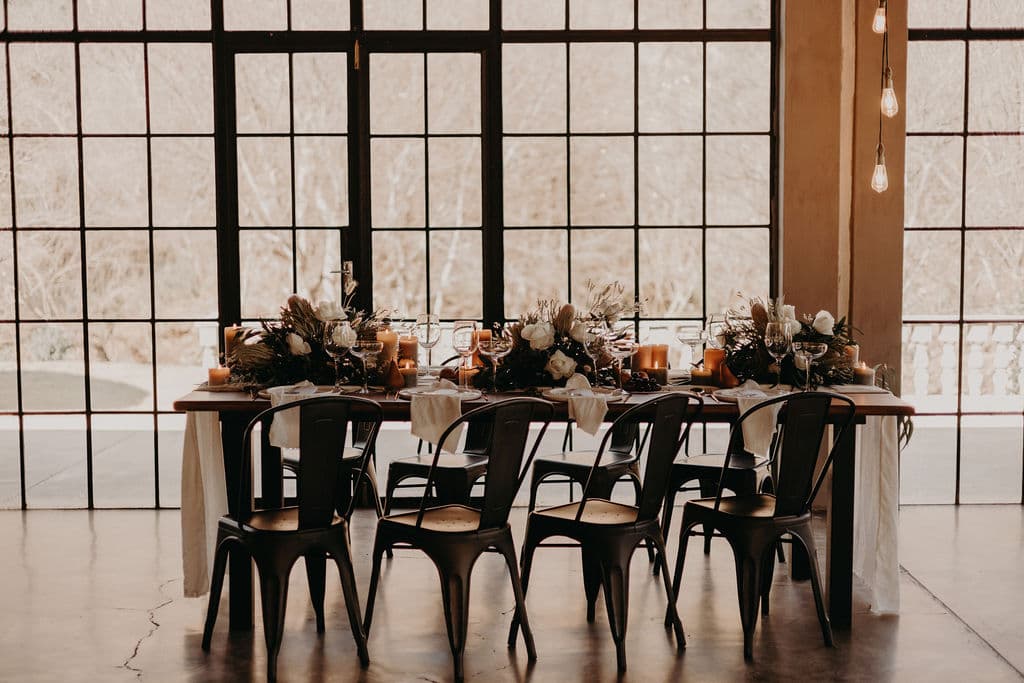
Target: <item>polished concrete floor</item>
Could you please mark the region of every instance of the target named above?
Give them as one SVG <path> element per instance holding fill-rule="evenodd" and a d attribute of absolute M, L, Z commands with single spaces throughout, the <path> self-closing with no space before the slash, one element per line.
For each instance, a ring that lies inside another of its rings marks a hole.
<path fill-rule="evenodd" d="M 731 552 L 718 540 L 709 559 L 692 543 L 679 604 L 688 640 L 686 653 L 678 656 L 662 622 L 664 591 L 648 574 L 646 557 L 638 552 L 634 562 L 628 636 L 629 681 L 803 680 L 1020 681 L 1024 667 L 1024 583 L 1024 508 L 1017 506 L 905 507 L 901 514 L 902 608 L 899 616 L 877 616 L 858 609 L 851 631 L 839 633 L 834 650 L 822 646 L 808 583 L 793 583 L 780 571 L 773 589 L 771 615 L 758 625 L 754 661 L 744 662 Z M 199 649 L 205 601 L 181 598 L 179 514 L 175 511 L 32 511 L 0 513 L 0 681 L 243 681 L 264 679 L 265 653 L 260 626 L 252 633 L 229 633 L 224 609 L 209 655 Z M 286 630 L 279 668 L 281 681 L 446 681 L 452 676 L 435 570 L 425 557 L 403 550 L 385 567 L 370 646 L 372 663 L 366 671 L 359 669 L 337 585 L 329 581 L 327 633 L 317 638 L 301 566 L 293 573 Z M 509 651 L 504 643 L 513 603 L 505 569 L 497 556 L 483 556 L 474 573 L 467 675 L 475 681 L 617 681 L 614 653 L 602 604 L 595 624 L 587 625 L 578 550 L 540 549 L 528 601 L 540 658 L 529 667 L 524 649 Z M 374 518 L 361 510 L 354 519 L 353 540 L 362 602 L 365 594 Z M 521 532 L 525 514 L 517 509 L 512 525 Z"/>

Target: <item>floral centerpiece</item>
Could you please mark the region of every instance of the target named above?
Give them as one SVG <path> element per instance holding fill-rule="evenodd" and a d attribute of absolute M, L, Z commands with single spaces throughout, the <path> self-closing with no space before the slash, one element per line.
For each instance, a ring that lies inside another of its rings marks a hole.
<path fill-rule="evenodd" d="M 793 354 L 786 356 L 778 366 L 778 376 L 775 369 L 775 361 L 766 348 L 764 339 L 766 326 L 770 322 L 782 323 L 795 342 L 813 342 L 827 344 L 826 354 L 813 363 L 810 381 L 811 386 L 850 383 L 853 378 L 853 370 L 844 349 L 852 343 L 852 330 L 844 317 L 837 320 L 830 312 L 822 310 L 812 316 L 808 314 L 798 317 L 794 306 L 785 304 L 782 297 L 774 300 L 751 299 L 745 307 L 728 311 L 725 324 L 720 328 L 718 341 L 726 352 L 726 364 L 739 381 L 750 379 L 767 382 L 779 377 L 783 383 L 799 386 L 806 384 L 805 368 Z"/>

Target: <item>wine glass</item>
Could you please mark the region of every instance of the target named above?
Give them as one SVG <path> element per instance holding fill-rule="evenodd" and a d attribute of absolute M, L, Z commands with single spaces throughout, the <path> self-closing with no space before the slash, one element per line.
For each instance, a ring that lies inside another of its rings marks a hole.
<path fill-rule="evenodd" d="M 725 347 L 724 334 L 728 324 L 727 317 L 723 314 L 713 314 L 708 316 L 706 330 L 705 332 L 707 345 L 716 349 L 721 349 Z"/>
<path fill-rule="evenodd" d="M 333 362 L 335 373 L 334 393 L 341 393 L 341 382 L 339 368 L 340 361 L 349 351 L 355 337 L 355 333 L 348 320 L 335 319 L 324 323 L 323 349 Z"/>
<path fill-rule="evenodd" d="M 429 364 L 431 351 L 441 339 L 441 330 L 439 318 L 436 314 L 424 313 L 416 316 L 415 327 L 420 346 L 427 350 L 427 364 L 419 364 L 419 374 L 423 375 L 427 374 L 427 365 Z"/>
<path fill-rule="evenodd" d="M 813 361 L 823 356 L 828 350 L 828 345 L 824 343 L 812 342 L 794 342 L 792 344 L 795 355 L 802 360 L 806 370 L 806 377 L 805 390 L 810 390 L 810 384 L 811 372 Z"/>
<path fill-rule="evenodd" d="M 626 327 L 616 330 L 611 330 L 605 334 L 605 348 L 615 361 L 615 369 L 616 385 L 621 389 L 622 362 L 637 353 L 639 346 L 631 327 Z"/>
<path fill-rule="evenodd" d="M 775 387 L 781 382 L 781 362 L 789 353 L 792 342 L 787 323 L 783 322 L 767 322 L 764 337 L 765 348 L 775 361 L 778 367 L 776 375 Z"/>
<path fill-rule="evenodd" d="M 476 321 L 466 320 L 459 320 L 454 322 L 452 343 L 454 350 L 463 358 L 460 364 L 459 379 L 460 389 L 468 390 L 470 370 L 472 369 L 471 358 L 478 345 L 477 325 Z"/>
<path fill-rule="evenodd" d="M 587 353 L 593 362 L 593 369 L 595 380 L 595 384 L 601 380 L 598 371 L 599 358 L 604 350 L 608 328 L 607 324 L 603 321 L 591 325 L 587 328 L 585 345 Z"/>
<path fill-rule="evenodd" d="M 367 364 L 368 360 L 375 361 L 377 356 L 383 349 L 383 343 L 375 340 L 365 340 L 359 339 L 350 349 L 351 353 L 362 361 L 363 371 L 363 387 L 359 393 L 364 395 L 369 394 Z"/>
<path fill-rule="evenodd" d="M 506 327 L 499 325 L 495 325 L 491 335 L 490 339 L 479 339 L 479 352 L 484 356 L 491 360 L 493 380 L 495 390 L 497 390 L 497 375 L 501 360 L 511 352 L 513 347 L 512 339 Z"/>
<path fill-rule="evenodd" d="M 688 347 L 690 351 L 689 367 L 692 368 L 697 366 L 699 362 L 698 357 L 698 347 L 705 339 L 705 334 L 703 326 L 698 323 L 684 323 L 679 329 L 676 335 L 677 340 Z"/>

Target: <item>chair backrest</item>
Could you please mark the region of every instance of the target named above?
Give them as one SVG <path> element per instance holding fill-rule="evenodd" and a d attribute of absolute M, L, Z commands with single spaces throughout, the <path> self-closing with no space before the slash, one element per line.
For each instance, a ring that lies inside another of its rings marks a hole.
<path fill-rule="evenodd" d="M 487 473 L 479 529 L 503 527 L 507 523 L 514 499 L 531 464 L 553 416 L 553 407 L 548 401 L 532 398 L 513 398 L 489 404 L 466 413 L 447 427 L 438 442 L 442 443 L 461 425 L 469 425 L 468 434 L 487 435 L 489 439 L 486 447 L 478 443 L 474 452 L 488 456 Z M 429 492 L 441 450 L 436 448 L 415 525 L 420 526 L 427 507 Z M 524 463 L 531 423 L 541 423 L 541 428 Z"/>
<path fill-rule="evenodd" d="M 837 442 L 854 421 L 855 403 L 846 396 L 829 392 L 809 391 L 785 395 L 764 401 L 742 414 L 732 428 L 716 500 L 716 510 L 720 502 L 727 468 L 732 457 L 744 451 L 742 444 L 742 424 L 758 411 L 769 409 L 780 404 L 776 432 L 773 437 L 771 455 L 778 459 L 777 476 L 774 485 L 776 500 L 775 515 L 780 517 L 802 514 L 808 510 L 833 460 Z M 833 417 L 836 427 L 831 448 L 816 480 L 814 474 L 825 430 Z"/>
<path fill-rule="evenodd" d="M 242 478 L 239 490 L 240 522 L 252 512 L 252 497 L 251 482 L 252 433 L 257 425 L 263 425 L 263 444 L 269 443 L 267 433 L 274 417 L 286 411 L 297 411 L 299 420 L 299 456 L 300 466 L 296 475 L 300 529 L 328 527 L 334 518 L 337 485 L 348 485 L 339 481 L 339 471 L 350 423 L 354 431 L 359 428 L 363 451 L 358 468 L 360 480 L 366 474 L 368 461 L 372 454 L 382 418 L 382 410 L 378 403 L 363 398 L 347 396 L 309 398 L 276 406 L 260 413 L 250 423 L 244 432 Z M 346 518 L 351 514 L 354 498 L 346 512 Z"/>
<path fill-rule="evenodd" d="M 615 434 L 625 432 L 624 425 L 634 425 L 634 435 L 641 424 L 647 425 L 647 457 L 642 482 L 637 521 L 647 521 L 655 518 L 660 510 L 668 488 L 670 471 L 680 445 L 688 434 L 691 424 L 703 410 L 703 399 L 695 394 L 684 392 L 673 392 L 652 399 L 631 408 L 619 416 L 606 433 L 585 486 L 583 499 L 576 515 L 577 521 L 581 518 L 589 495 L 591 482 L 605 452 L 610 450 Z"/>

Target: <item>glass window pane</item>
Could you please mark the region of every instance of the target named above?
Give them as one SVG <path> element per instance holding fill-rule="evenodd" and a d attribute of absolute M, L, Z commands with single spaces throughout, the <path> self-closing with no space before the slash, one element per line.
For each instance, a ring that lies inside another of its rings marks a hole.
<path fill-rule="evenodd" d="M 373 270 L 375 305 L 398 311 L 403 316 L 426 310 L 426 233 L 422 231 L 383 231 L 374 233 L 372 246 L 374 255 Z"/>
<path fill-rule="evenodd" d="M 243 226 L 273 226 L 290 225 L 292 220 L 291 203 L 291 158 L 289 138 L 237 138 L 238 174 L 239 223 Z"/>
<path fill-rule="evenodd" d="M 78 29 L 83 30 L 140 30 L 142 26 L 142 5 L 141 0 L 78 0 Z"/>
<path fill-rule="evenodd" d="M 639 224 L 644 225 L 699 225 L 701 221 L 702 191 L 702 140 L 698 137 L 645 137 L 640 138 L 638 143 L 639 165 Z"/>
<path fill-rule="evenodd" d="M 1024 339 L 1024 323 L 1007 323 L 995 324 L 969 324 L 964 327 L 963 391 L 962 406 L 964 412 L 1016 412 L 1018 419 L 1024 407 L 1024 390 L 1021 386 L 1019 360 Z"/>
<path fill-rule="evenodd" d="M 570 130 L 574 132 L 629 132 L 634 130 L 633 45 L 623 43 L 571 43 L 570 48 Z"/>
<path fill-rule="evenodd" d="M 153 133 L 213 133 L 213 90 L 211 49 L 209 45 L 197 44 L 150 44 L 148 48 L 149 72 L 150 124 Z"/>
<path fill-rule="evenodd" d="M 625 287 L 625 297 L 630 299 L 634 298 L 634 252 L 632 248 L 623 248 L 623 243 L 632 241 L 634 233 L 630 230 L 615 229 L 595 230 L 585 230 L 573 229 L 571 233 L 571 261 L 572 300 L 579 305 L 585 305 L 587 301 L 587 289 L 586 284 L 588 280 L 599 283 L 618 281 Z"/>
<path fill-rule="evenodd" d="M 341 250 L 340 241 L 341 235 L 339 230 L 296 230 L 296 260 L 298 284 L 297 293 L 314 302 L 329 300 L 337 301 L 340 297 L 339 286 L 340 280 L 339 275 L 331 272 L 341 270 Z"/>
<path fill-rule="evenodd" d="M 960 503 L 1006 503 L 1019 504 L 1021 499 L 1022 446 L 1023 431 L 1020 415 L 1001 416 L 964 416 L 961 425 L 961 450 Z"/>
<path fill-rule="evenodd" d="M 201 231 L 167 231 L 156 231 L 153 236 L 154 262 L 155 313 L 158 318 L 184 318 L 217 317 L 217 253 L 216 234 L 213 230 Z"/>
<path fill-rule="evenodd" d="M 0 230 L 13 227 L 13 219 L 12 208 L 10 163 L 8 158 L 0 158 Z M 10 138 L 0 138 L 0 157 L 10 153 L 10 149 L 8 146 L 10 143 Z"/>
<path fill-rule="evenodd" d="M 348 198 L 347 139 L 343 137 L 298 137 L 294 139 L 295 169 L 296 176 L 295 183 L 296 224 L 304 226 L 338 226 L 347 225 L 349 216 Z"/>
<path fill-rule="evenodd" d="M 146 100 L 143 44 L 119 44 L 83 43 L 80 47 L 82 94 L 82 128 L 84 133 L 146 133 Z"/>
<path fill-rule="evenodd" d="M 287 54 L 238 54 L 236 60 L 237 132 L 242 133 L 287 133 L 290 128 L 289 70 Z"/>
<path fill-rule="evenodd" d="M 633 139 L 625 137 L 575 137 L 570 140 L 571 156 L 571 225 L 632 225 L 634 221 Z"/>
<path fill-rule="evenodd" d="M 0 450 L 4 455 L 0 457 L 0 509 L 19 509 L 21 504 L 19 455 L 20 451 L 19 439 L 20 435 L 20 428 L 17 416 L 0 416 Z"/>
<path fill-rule="evenodd" d="M 49 31 L 72 30 L 73 24 L 72 0 L 63 0 L 29 1 L 7 2 L 8 28 L 13 31 Z"/>
<path fill-rule="evenodd" d="M 151 30 L 198 30 L 209 29 L 211 25 L 210 13 L 211 7 L 209 0 L 146 0 L 145 6 L 147 18 L 147 27 Z"/>
<path fill-rule="evenodd" d="M 482 225 L 481 192 L 481 157 L 480 140 L 476 138 L 429 138 L 429 178 L 430 226 L 435 227 L 476 227 Z"/>
<path fill-rule="evenodd" d="M 78 151 L 75 139 L 59 138 L 16 138 L 14 142 L 14 174 L 17 204 L 18 227 L 76 227 L 80 226 L 78 191 Z"/>
<path fill-rule="evenodd" d="M 348 106 L 347 99 L 347 55 L 343 53 L 298 53 L 293 56 L 293 79 L 294 125 L 296 133 L 345 133 L 347 129 Z"/>
<path fill-rule="evenodd" d="M 771 0 L 716 0 L 712 2 L 706 2 L 707 28 L 769 28 L 771 20 Z"/>
<path fill-rule="evenodd" d="M 968 139 L 967 160 L 966 221 L 968 226 L 1024 226 L 1024 194 L 1020 190 L 1020 180 L 1024 175 L 1024 136 L 992 136 L 988 137 L 973 137 Z"/>
<path fill-rule="evenodd" d="M 80 323 L 21 324 L 21 347 L 22 359 L 21 374 L 24 408 L 26 412 L 38 411 L 85 410 L 84 352 L 83 347 L 83 327 Z"/>
<path fill-rule="evenodd" d="M 707 312 L 722 312 L 734 305 L 737 294 L 744 302 L 752 296 L 766 296 L 769 289 L 769 270 L 770 262 L 769 231 L 765 229 L 709 229 L 706 234 L 707 284 Z"/>
<path fill-rule="evenodd" d="M 750 42 L 746 43 L 708 43 L 707 48 L 707 125 L 709 131 L 767 131 L 770 125 L 771 43 Z"/>
<path fill-rule="evenodd" d="M 149 258 L 149 248 L 148 235 L 145 231 L 124 230 L 120 231 L 87 231 L 86 236 L 86 261 L 88 316 L 95 318 L 146 318 L 150 317 Z"/>
<path fill-rule="evenodd" d="M 29 508 L 85 508 L 87 503 L 86 426 L 84 416 L 58 416 L 41 415 L 26 417 L 24 421 L 24 437 L 26 501 Z"/>
<path fill-rule="evenodd" d="M 13 129 L 14 133 L 77 133 L 76 95 L 74 46 L 66 43 L 16 43 L 10 45 L 11 93 L 12 101 Z M 12 7 L 12 20 L 15 15 Z"/>
<path fill-rule="evenodd" d="M 565 28 L 565 0 L 503 0 L 502 5 L 503 16 L 502 20 L 503 28 L 516 30 L 561 29 Z"/>
<path fill-rule="evenodd" d="M 769 224 L 770 183 L 769 136 L 707 136 L 706 141 L 706 191 L 707 223 L 713 225 L 732 225 Z"/>
<path fill-rule="evenodd" d="M 85 221 L 87 226 L 110 227 L 127 227 L 146 226 L 148 221 L 147 177 L 148 173 L 146 140 L 142 138 L 88 138 L 83 141 L 85 206 Z"/>
<path fill-rule="evenodd" d="M 348 0 L 291 0 L 292 28 L 296 30 L 337 30 L 344 31 L 350 29 L 350 9 Z"/>
<path fill-rule="evenodd" d="M 206 377 L 203 359 L 203 348 L 199 340 L 199 330 L 202 325 L 210 326 L 210 323 L 156 323 L 156 355 L 158 410 L 168 410 L 172 408 L 173 401 L 193 390 L 198 378 Z"/>
<path fill-rule="evenodd" d="M 639 233 L 640 295 L 646 301 L 645 314 L 654 317 L 702 316 L 702 275 L 703 269 L 702 236 L 700 230 L 668 229 L 641 229 Z"/>
<path fill-rule="evenodd" d="M 702 0 L 639 0 L 639 28 L 644 29 L 666 29 L 701 28 L 702 22 Z"/>
<path fill-rule="evenodd" d="M 1013 132 L 1024 131 L 1024 62 L 1024 41 L 971 41 L 970 72 L 969 126 L 971 131 L 994 132 Z"/>
<path fill-rule="evenodd" d="M 568 245 L 568 232 L 564 230 L 517 230 L 504 232 L 504 301 L 505 317 L 515 319 L 526 310 L 534 308 L 539 299 L 551 299 L 568 300 L 568 271 L 565 265 L 569 262 Z"/>
<path fill-rule="evenodd" d="M 152 329 L 150 323 L 93 323 L 89 325 L 90 347 L 90 387 L 92 408 L 96 410 L 153 410 L 152 349 Z"/>
<path fill-rule="evenodd" d="M 0 51 L 0 134 L 6 135 L 10 130 L 10 124 L 7 105 L 8 104 L 7 85 L 7 51 Z"/>
<path fill-rule="evenodd" d="M 424 132 L 424 57 L 417 54 L 372 54 L 370 59 L 372 79 L 370 89 L 371 134 L 420 133 Z"/>
<path fill-rule="evenodd" d="M 629 29 L 633 27 L 633 0 L 570 0 L 570 29 Z"/>
<path fill-rule="evenodd" d="M 97 508 L 149 507 L 155 505 L 154 492 L 155 481 L 154 462 L 153 417 L 144 415 L 99 415 L 92 418 L 92 430 L 94 501 Z"/>
<path fill-rule="evenodd" d="M 428 124 L 430 133 L 478 133 L 480 129 L 481 107 L 480 90 L 481 64 L 479 55 L 462 53 L 442 54 L 428 54 Z"/>
<path fill-rule="evenodd" d="M 29 231 L 20 233 L 18 239 L 18 290 L 21 319 L 77 318 L 82 316 L 80 236 L 76 231 Z"/>
<path fill-rule="evenodd" d="M 566 128 L 566 77 L 566 50 L 564 45 L 507 44 L 503 46 L 502 61 L 502 114 L 504 130 L 508 132 L 528 132 L 535 133 L 564 132 Z"/>
<path fill-rule="evenodd" d="M 224 0 L 224 26 L 226 30 L 284 30 L 288 28 L 288 14 L 286 0 Z"/>
<path fill-rule="evenodd" d="M 960 233 L 956 231 L 915 231 L 904 232 L 903 267 L 903 315 L 905 319 L 922 318 L 930 319 L 950 317 L 955 319 L 959 313 L 959 278 L 951 277 L 951 273 L 958 273 L 960 265 Z"/>
<path fill-rule="evenodd" d="M 216 226 L 214 148 L 213 138 L 175 138 L 152 138 L 151 143 L 153 221 L 154 227 L 169 227 Z"/>
<path fill-rule="evenodd" d="M 963 130 L 965 43 L 958 42 L 909 41 L 908 46 L 908 65 L 906 105 L 908 131 L 934 132 Z"/>
<path fill-rule="evenodd" d="M 159 471 L 160 502 L 162 506 L 171 507 L 180 507 L 182 458 L 186 415 L 182 414 L 158 415 L 157 421 L 158 425 Z"/>
<path fill-rule="evenodd" d="M 965 235 L 964 304 L 966 317 L 1001 318 L 1024 318 L 1024 288 L 1021 284 L 1024 273 L 1024 230 L 993 230 L 995 231 L 969 232 Z M 947 261 L 947 278 L 950 272 Z"/>
<path fill-rule="evenodd" d="M 955 412 L 957 405 L 957 375 L 959 344 L 959 331 L 956 324 L 905 324 L 903 329 L 901 397 L 912 403 L 918 412 Z"/>
<path fill-rule="evenodd" d="M 700 43 L 644 43 L 639 46 L 639 129 L 645 132 L 677 132 L 698 131 L 702 130 L 702 48 Z"/>
<path fill-rule="evenodd" d="M 11 231 L 2 231 L 0 235 L 0 319 L 13 319 L 15 315 L 15 294 L 14 279 L 13 236 Z"/>
<path fill-rule="evenodd" d="M 487 30 L 489 26 L 489 15 L 488 0 L 427 0 L 427 28 L 441 30 Z"/>
<path fill-rule="evenodd" d="M 364 27 L 373 30 L 379 29 L 408 30 L 423 29 L 422 0 L 364 0 Z"/>
<path fill-rule="evenodd" d="M 971 0 L 970 12 L 971 28 L 1019 28 L 1024 27 L 1024 5 L 1017 0 Z"/>
<path fill-rule="evenodd" d="M 293 255 L 292 234 L 290 230 L 247 230 L 240 233 L 239 242 L 241 278 L 241 309 L 243 318 L 277 318 L 280 308 L 294 290 L 292 274 Z"/>
<path fill-rule="evenodd" d="M 955 502 L 956 488 L 956 417 L 914 417 L 914 436 L 901 454 L 900 465 L 900 504 L 951 504 Z"/>
<path fill-rule="evenodd" d="M 423 227 L 425 223 L 425 154 L 423 139 L 373 139 L 371 143 L 371 199 L 373 227 Z"/>
<path fill-rule="evenodd" d="M 449 231 L 445 230 L 432 231 L 430 233 L 430 286 L 431 290 L 430 311 L 446 319 L 464 318 L 471 319 L 482 319 L 482 241 L 481 232 L 476 230 Z"/>
<path fill-rule="evenodd" d="M 532 226 L 565 225 L 567 221 L 566 206 L 567 163 L 566 158 L 566 143 L 563 139 L 543 138 L 505 138 L 504 143 L 504 170 L 503 174 L 504 194 L 503 208 L 506 226 Z"/>
<path fill-rule="evenodd" d="M 911 28 L 962 28 L 966 25 L 967 13 L 967 0 L 908 0 L 908 23 Z"/>
<path fill-rule="evenodd" d="M 912 227 L 955 227 L 961 225 L 963 139 L 958 137 L 930 137 L 909 136 L 906 142 L 906 206 L 905 225 Z"/>

